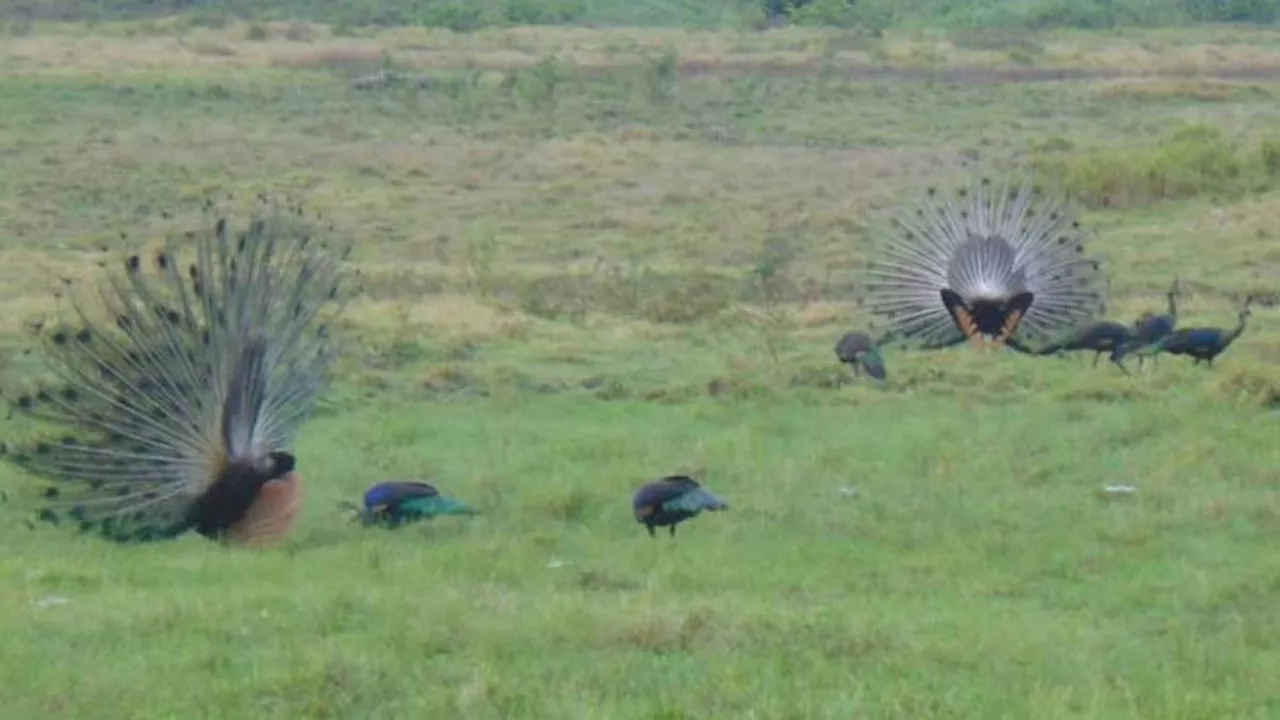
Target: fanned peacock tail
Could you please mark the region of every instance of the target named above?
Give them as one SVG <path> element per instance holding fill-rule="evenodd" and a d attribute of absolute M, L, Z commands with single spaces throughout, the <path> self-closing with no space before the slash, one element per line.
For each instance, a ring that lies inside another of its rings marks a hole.
<path fill-rule="evenodd" d="M 75 286 L 60 294 L 61 317 L 38 330 L 44 362 L 55 381 L 6 397 L 15 410 L 54 429 L 31 442 L 5 445 L 7 458 L 48 482 L 41 518 L 54 523 L 65 519 L 119 541 L 169 538 L 193 529 L 211 538 L 228 537 L 252 544 L 283 533 L 292 524 L 300 497 L 289 447 L 324 387 L 336 352 L 322 315 L 342 308 L 342 264 L 350 248 L 333 251 L 320 239 L 324 229 L 295 205 L 281 206 L 260 197 L 249 221 L 238 232 L 212 202 L 205 205 L 205 227 L 167 238 L 160 252 L 103 262 L 106 272 L 95 296 L 84 297 Z"/>
<path fill-rule="evenodd" d="M 1101 314 L 1105 308 L 1106 278 L 1100 262 L 1086 255 L 1084 234 L 1065 200 L 1047 196 L 1029 182 L 1016 183 L 1010 177 L 999 183 L 983 176 L 948 194 L 930 187 L 919 201 L 890 215 L 890 229 L 882 233 L 877 257 L 868 264 L 862 300 L 869 310 L 887 320 L 891 333 L 907 344 L 931 348 L 945 347 L 978 335 L 1045 342 Z"/>

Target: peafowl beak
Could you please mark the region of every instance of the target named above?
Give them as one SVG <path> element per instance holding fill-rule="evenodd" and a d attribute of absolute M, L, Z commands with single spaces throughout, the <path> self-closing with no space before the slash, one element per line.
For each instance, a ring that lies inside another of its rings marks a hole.
<path fill-rule="evenodd" d="M 339 509 L 346 515 L 348 521 L 352 522 L 359 521 L 366 525 L 371 521 L 371 515 L 367 510 L 356 505 L 348 501 L 340 501 L 338 504 Z"/>

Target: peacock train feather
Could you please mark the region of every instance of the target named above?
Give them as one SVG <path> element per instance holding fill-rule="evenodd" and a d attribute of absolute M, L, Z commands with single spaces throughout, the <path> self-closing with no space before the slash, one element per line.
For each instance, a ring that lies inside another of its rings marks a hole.
<path fill-rule="evenodd" d="M 934 349 L 985 336 L 1002 343 L 1014 338 L 1042 343 L 1102 314 L 1105 309 L 1106 279 L 1101 263 L 1086 254 L 1084 234 L 1065 200 L 1047 196 L 1031 183 L 1007 179 L 999 184 L 984 176 L 948 193 L 930 187 L 919 201 L 890 215 L 891 230 L 882 233 L 878 254 L 867 266 L 862 303 L 887 322 L 889 333 L 904 343 Z"/>
<path fill-rule="evenodd" d="M 57 381 L 6 398 L 14 409 L 54 432 L 27 443 L 5 443 L 5 458 L 47 482 L 39 518 L 52 523 L 67 521 L 120 542 L 165 539 L 193 530 L 208 538 L 259 547 L 279 543 L 295 523 L 303 495 L 291 443 L 324 389 L 337 351 L 327 325 L 345 303 L 343 263 L 351 247 L 331 250 L 321 237 L 326 230 L 297 205 L 280 205 L 261 196 L 246 224 L 237 232 L 228 216 L 208 202 L 202 229 L 170 237 L 152 258 L 137 254 L 102 262 L 106 270 L 95 297 L 78 293 L 75 286 L 60 294 L 71 312 L 39 329 L 46 368 Z"/>

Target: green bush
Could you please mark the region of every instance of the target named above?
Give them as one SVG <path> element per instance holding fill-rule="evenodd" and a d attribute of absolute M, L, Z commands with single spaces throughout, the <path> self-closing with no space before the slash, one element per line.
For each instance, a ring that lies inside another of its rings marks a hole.
<path fill-rule="evenodd" d="M 1265 140 L 1256 150 L 1243 147 L 1225 137 L 1217 128 L 1199 123 L 1184 125 L 1162 140 L 1146 147 L 1093 149 L 1082 153 L 1061 153 L 1041 156 L 1035 163 L 1038 169 L 1049 176 L 1060 177 L 1074 197 L 1092 207 L 1129 207 L 1199 196 L 1230 198 L 1270 187 L 1280 171 L 1280 143 Z"/>

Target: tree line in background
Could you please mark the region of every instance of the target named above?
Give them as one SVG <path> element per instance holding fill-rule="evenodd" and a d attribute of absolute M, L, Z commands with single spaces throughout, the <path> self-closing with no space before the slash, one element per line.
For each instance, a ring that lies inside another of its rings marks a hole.
<path fill-rule="evenodd" d="M 463 31 L 506 25 L 597 24 L 611 25 L 712 27 L 716 26 L 763 27 L 779 23 L 838 27 L 876 31 L 895 28 L 1099 29 L 1140 26 L 1173 26 L 1200 23 L 1238 23 L 1275 24 L 1280 18 L 1280 0 L 8 0 L 0 3 L 0 16 L 13 31 L 40 21 L 99 21 L 148 19 L 182 12 L 207 25 L 238 18 L 245 20 L 302 20 L 349 27 L 421 25 Z"/>

